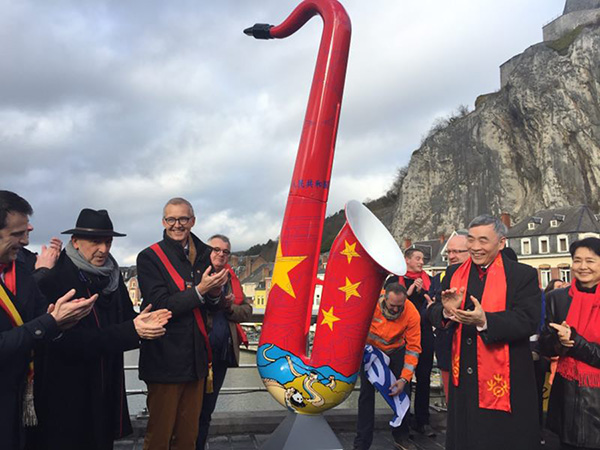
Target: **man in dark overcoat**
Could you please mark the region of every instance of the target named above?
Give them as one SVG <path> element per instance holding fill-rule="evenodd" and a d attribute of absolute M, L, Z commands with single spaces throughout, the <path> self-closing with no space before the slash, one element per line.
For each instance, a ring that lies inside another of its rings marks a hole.
<path fill-rule="evenodd" d="M 222 298 L 222 288 L 228 280 L 229 273 L 226 268 L 214 272 L 210 259 L 211 248 L 190 232 L 195 223 L 194 211 L 190 202 L 182 198 L 173 198 L 164 206 L 162 223 L 164 228 L 163 240 L 147 248 L 140 253 L 137 260 L 138 278 L 143 300 L 142 306 L 149 304 L 172 311 L 173 317 L 167 327 L 167 333 L 162 339 L 150 342 L 143 342 L 140 351 L 139 377 L 147 383 L 149 419 L 145 437 L 144 450 L 160 450 L 170 448 L 193 449 L 196 444 L 205 383 L 210 381 L 209 361 L 211 357 L 208 334 L 206 328 L 206 309 L 219 309 Z"/>
<path fill-rule="evenodd" d="M 80 212 L 75 228 L 62 232 L 72 236 L 55 265 L 39 282 L 40 289 L 49 298 L 54 298 L 72 286 L 79 295 L 98 294 L 98 299 L 90 315 L 46 345 L 43 351 L 43 371 L 36 376 L 36 384 L 40 383 L 36 404 L 39 414 L 39 431 L 35 448 L 42 450 L 112 450 L 114 440 L 132 433 L 125 392 L 123 352 L 139 347 L 140 339 L 154 339 L 163 335 L 170 313 L 164 309 L 150 312 L 148 308 L 139 315 L 135 312 L 117 262 L 110 253 L 113 237 L 125 235 L 113 230 L 113 225 L 106 210 L 85 209 Z"/>
<path fill-rule="evenodd" d="M 31 207 L 25 199 L 10 191 L 0 191 L 0 448 L 7 450 L 19 450 L 25 446 L 25 425 L 34 425 L 37 421 L 33 407 L 33 377 L 36 369 L 32 362 L 32 352 L 36 344 L 56 338 L 62 330 L 72 325 L 90 312 L 96 297 L 73 300 L 74 291 L 69 291 L 50 308 L 34 282 L 21 249 L 29 243 L 29 231 L 33 230 L 29 223 L 29 217 L 33 212 Z"/>
<path fill-rule="evenodd" d="M 529 336 L 536 331 L 541 311 L 541 294 L 536 271 L 531 267 L 508 259 L 500 253 L 506 242 L 506 227 L 499 219 L 485 215 L 471 221 L 467 238 L 470 259 L 459 265 L 450 266 L 442 283 L 442 302 L 435 302 L 427 311 L 435 327 L 454 327 L 446 446 L 446 450 L 526 450 L 537 449 L 540 445 L 533 363 L 529 346 Z"/>

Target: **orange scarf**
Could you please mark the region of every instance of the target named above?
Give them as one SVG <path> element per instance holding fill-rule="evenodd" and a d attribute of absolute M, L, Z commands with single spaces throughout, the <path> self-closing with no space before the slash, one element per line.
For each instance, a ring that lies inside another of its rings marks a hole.
<path fill-rule="evenodd" d="M 479 408 L 491 409 L 511 412 L 510 393 L 510 371 L 509 348 L 508 343 L 499 343 L 486 345 L 478 334 L 477 339 L 477 359 Z M 506 277 L 500 252 L 488 268 L 481 305 L 485 312 L 492 312 L 506 311 Z M 467 288 L 472 261 L 469 257 L 456 271 L 453 275 L 449 286 L 458 290 L 465 288 L 465 294 L 462 301 L 461 308 L 465 307 Z M 452 379 L 455 386 L 459 386 L 461 338 L 462 324 L 458 324 L 454 334 L 452 346 Z"/>
<path fill-rule="evenodd" d="M 578 291 L 575 281 L 569 291 L 569 295 L 572 299 L 570 307 L 567 315 L 566 322 L 576 330 L 578 334 L 590 342 L 596 344 L 600 344 L 600 285 L 597 286 L 594 293 L 589 293 Z M 592 366 L 583 361 L 575 359 L 569 356 L 560 357 L 557 368 L 557 372 L 565 379 L 577 382 L 579 386 L 585 387 L 600 388 L 600 369 Z"/>

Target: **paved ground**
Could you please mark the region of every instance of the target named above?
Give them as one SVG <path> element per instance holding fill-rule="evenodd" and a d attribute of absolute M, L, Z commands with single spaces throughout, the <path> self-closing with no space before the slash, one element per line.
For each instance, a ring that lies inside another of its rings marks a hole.
<path fill-rule="evenodd" d="M 231 413 L 218 413 L 214 415 L 212 431 L 214 435 L 209 438 L 208 450 L 247 450 L 260 449 L 261 445 L 269 438 L 270 434 L 285 417 L 285 411 L 269 411 L 253 414 L 250 418 L 247 414 Z M 356 411 L 343 411 L 337 412 L 333 409 L 325 414 L 328 422 L 336 434 L 344 450 L 351 450 L 355 433 Z M 438 433 L 436 437 L 428 438 L 417 434 L 413 437 L 413 441 L 419 450 L 444 450 L 446 413 L 432 411 L 431 422 L 432 426 Z M 393 449 L 393 441 L 387 425 L 390 415 L 387 410 L 377 410 L 377 417 L 376 430 L 372 450 L 386 450 Z M 135 432 L 132 438 L 116 441 L 115 450 L 142 450 L 143 434 L 145 427 L 145 420 L 136 420 L 134 424 Z M 548 432 L 546 436 L 547 444 L 541 448 L 545 450 L 559 450 L 559 443 L 556 436 Z"/>

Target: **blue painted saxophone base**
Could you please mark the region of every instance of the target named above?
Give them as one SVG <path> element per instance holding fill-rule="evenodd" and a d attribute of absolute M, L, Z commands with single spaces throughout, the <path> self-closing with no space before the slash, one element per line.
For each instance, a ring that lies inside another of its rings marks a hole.
<path fill-rule="evenodd" d="M 349 377 L 344 376 L 327 365 L 316 368 L 308 365 L 299 357 L 272 344 L 265 343 L 258 348 L 257 355 L 257 365 L 261 378 L 267 389 L 278 402 L 290 410 L 302 414 L 317 414 L 341 404 L 351 393 L 358 376 L 358 371 Z"/>

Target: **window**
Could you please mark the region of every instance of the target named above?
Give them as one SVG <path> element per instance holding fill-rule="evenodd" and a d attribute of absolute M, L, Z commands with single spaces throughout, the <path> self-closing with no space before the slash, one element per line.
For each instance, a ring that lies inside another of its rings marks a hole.
<path fill-rule="evenodd" d="M 529 238 L 523 238 L 521 241 L 521 254 L 524 255 L 530 255 L 531 253 L 531 243 Z"/>
<path fill-rule="evenodd" d="M 528 230 L 534 230 L 535 228 L 535 223 L 531 222 L 529 222 L 528 225 Z"/>
<path fill-rule="evenodd" d="M 538 241 L 539 247 L 539 253 L 548 253 L 550 252 L 549 245 L 549 238 L 547 237 L 540 237 Z"/>
<path fill-rule="evenodd" d="M 553 227 L 558 227 L 558 221 L 554 219 L 550 221 L 550 226 Z"/>
<path fill-rule="evenodd" d="M 542 288 L 546 288 L 549 283 L 551 279 L 551 270 L 549 269 L 540 269 L 540 276 L 541 286 Z"/>
<path fill-rule="evenodd" d="M 549 239 L 545 236 L 538 239 L 538 252 L 541 253 L 550 253 L 550 239 Z"/>
<path fill-rule="evenodd" d="M 571 282 L 571 275 L 570 268 L 561 268 L 559 269 L 560 279 L 562 280 L 569 283 Z"/>
<path fill-rule="evenodd" d="M 562 252 L 567 252 L 569 247 L 568 236 L 564 235 L 560 235 L 558 236 L 557 237 L 557 250 L 559 253 Z"/>

